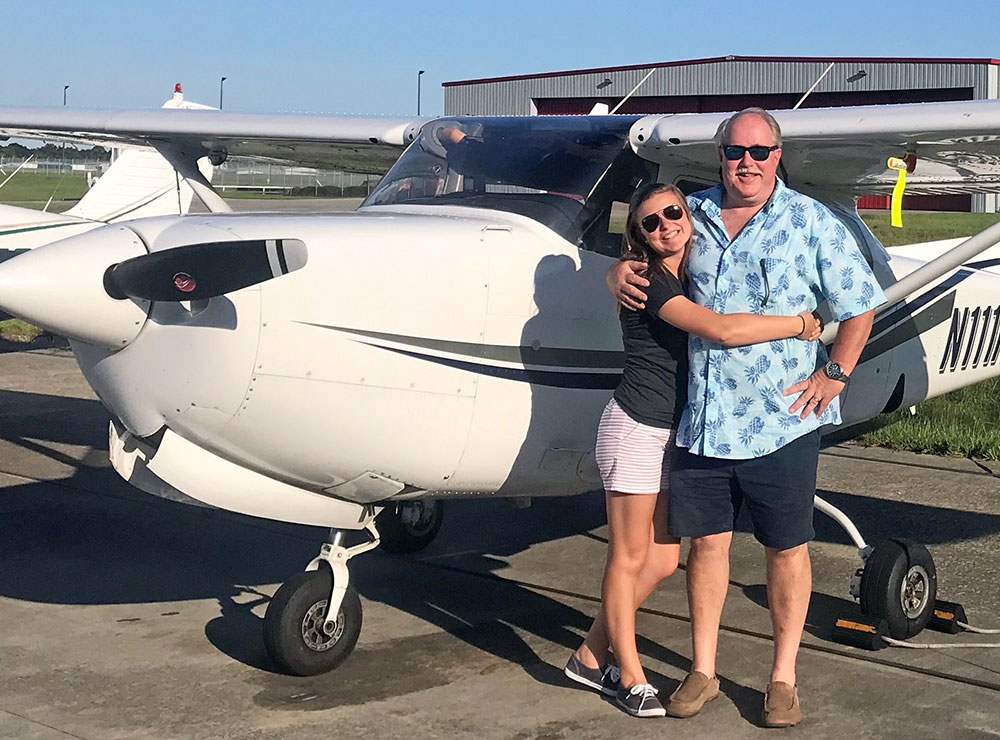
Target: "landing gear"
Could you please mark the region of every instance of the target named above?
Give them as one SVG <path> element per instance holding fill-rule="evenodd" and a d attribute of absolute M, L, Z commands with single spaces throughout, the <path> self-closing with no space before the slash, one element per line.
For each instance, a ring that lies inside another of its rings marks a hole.
<path fill-rule="evenodd" d="M 876 625 L 884 619 L 886 632 L 894 639 L 903 640 L 917 635 L 932 618 L 937 597 L 937 575 L 933 560 L 926 547 L 900 539 L 890 539 L 873 546 L 867 545 L 857 528 L 843 512 L 817 496 L 815 500 L 816 509 L 829 516 L 842 526 L 857 546 L 864 565 L 856 571 L 850 585 L 850 593 L 860 604 L 862 614 Z"/>
<path fill-rule="evenodd" d="M 879 543 L 867 558 L 862 572 L 860 588 L 860 607 L 865 615 L 886 620 L 889 635 L 895 639 L 907 639 L 917 634 L 926 626 L 932 615 L 937 593 L 936 570 L 931 556 L 925 546 L 892 539 Z"/>
<path fill-rule="evenodd" d="M 324 569 L 299 573 L 282 585 L 271 600 L 264 621 L 264 641 L 268 653 L 285 672 L 299 676 L 315 675 L 333 670 L 352 652 L 360 633 L 362 621 L 362 609 L 360 600 L 354 588 L 348 585 L 335 620 L 325 621 L 332 585 L 330 571 Z"/>
<path fill-rule="evenodd" d="M 296 575 L 279 588 L 268 607 L 264 621 L 264 641 L 268 654 L 287 673 L 301 676 L 314 675 L 333 670 L 349 656 L 356 644 L 362 626 L 362 609 L 359 597 L 349 582 L 348 559 L 379 546 L 379 535 L 372 521 L 365 528 L 371 540 L 351 547 L 343 547 L 343 531 L 333 529 L 329 541 L 322 546 L 320 555 L 309 564 L 305 572 Z"/>
<path fill-rule="evenodd" d="M 397 554 L 416 552 L 428 546 L 438 533 L 443 520 L 443 503 L 439 500 L 430 499 L 405 502 L 387 506 L 375 519 L 381 538 L 383 549 L 390 553 Z"/>

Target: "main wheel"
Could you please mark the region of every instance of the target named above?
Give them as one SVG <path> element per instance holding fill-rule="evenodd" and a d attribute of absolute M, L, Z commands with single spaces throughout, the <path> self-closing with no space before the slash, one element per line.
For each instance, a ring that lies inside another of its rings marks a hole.
<path fill-rule="evenodd" d="M 869 616 L 886 619 L 889 635 L 895 639 L 906 639 L 915 635 L 923 629 L 931 618 L 936 598 L 936 570 L 931 556 L 926 547 L 903 540 L 888 540 L 878 544 L 866 561 L 861 580 L 860 606 L 863 613 Z"/>
<path fill-rule="evenodd" d="M 375 523 L 379 532 L 383 549 L 391 553 L 398 554 L 416 552 L 428 546 L 439 532 L 443 519 L 443 503 L 438 500 L 415 500 L 387 506 L 376 518 Z"/>
<path fill-rule="evenodd" d="M 265 646 L 272 659 L 288 674 L 302 676 L 315 675 L 332 670 L 345 660 L 352 651 L 360 634 L 362 619 L 362 609 L 360 599 L 352 586 L 348 586 L 334 625 L 329 628 L 323 623 L 331 590 L 331 572 L 322 569 L 297 574 L 282 585 L 275 594 L 266 611 L 263 630 Z"/>

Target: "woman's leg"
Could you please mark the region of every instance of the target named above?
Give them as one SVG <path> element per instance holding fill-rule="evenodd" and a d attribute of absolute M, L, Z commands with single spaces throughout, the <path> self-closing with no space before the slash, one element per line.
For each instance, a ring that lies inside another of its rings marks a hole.
<path fill-rule="evenodd" d="M 609 545 L 602 590 L 602 610 L 611 644 L 619 663 L 622 686 L 629 687 L 646 682 L 636 649 L 635 636 L 635 603 L 638 578 L 650 550 L 650 534 L 657 495 L 626 494 L 610 491 L 605 495 L 609 527 Z"/>
<path fill-rule="evenodd" d="M 650 532 L 650 542 L 646 558 L 636 580 L 635 597 L 635 609 L 639 608 L 661 581 L 675 572 L 678 566 L 680 551 L 680 540 L 669 535 L 667 531 L 667 507 L 668 497 L 665 490 L 657 496 Z M 576 657 L 586 665 L 592 668 L 600 667 L 607 662 L 610 644 L 603 604 L 581 647 L 577 650 Z"/>

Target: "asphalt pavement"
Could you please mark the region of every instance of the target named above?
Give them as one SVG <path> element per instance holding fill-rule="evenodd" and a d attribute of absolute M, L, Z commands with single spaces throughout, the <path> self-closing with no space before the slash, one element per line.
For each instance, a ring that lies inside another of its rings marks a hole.
<path fill-rule="evenodd" d="M 84 382 L 68 349 L 40 344 L 29 353 L 0 347 L 0 634 L 0 737 L 7 738 L 440 738 L 607 738 L 620 737 L 753 738 L 780 731 L 786 736 L 845 738 L 1000 738 L 1000 649 L 963 649 L 962 644 L 1000 643 L 1000 635 L 920 633 L 912 642 L 946 644 L 947 649 L 867 651 L 840 645 L 829 639 L 835 617 L 857 612 L 846 586 L 860 560 L 844 532 L 820 515 L 813 546 L 814 589 L 798 671 L 805 721 L 792 730 L 764 730 L 757 725 L 771 652 L 762 550 L 745 531 L 734 539 L 731 581 L 720 644 L 721 697 L 693 719 L 634 719 L 562 677 L 562 666 L 585 632 L 598 604 L 606 534 L 601 494 L 543 500 L 521 510 L 499 501 L 450 502 L 441 533 L 426 551 L 402 558 L 376 551 L 352 560 L 352 578 L 362 597 L 365 621 L 356 651 L 336 672 L 309 679 L 278 674 L 262 647 L 261 622 L 270 594 L 316 554 L 325 532 L 164 501 L 131 489 L 107 465 L 107 413 Z M 832 447 L 821 458 L 819 492 L 853 517 L 869 541 L 897 535 L 927 544 L 937 564 L 941 597 L 964 604 L 971 624 L 1000 629 L 1000 485 L 994 465 L 847 446 Z M 683 571 L 660 586 L 638 616 L 639 647 L 650 678 L 667 696 L 687 672 L 690 654 Z"/>

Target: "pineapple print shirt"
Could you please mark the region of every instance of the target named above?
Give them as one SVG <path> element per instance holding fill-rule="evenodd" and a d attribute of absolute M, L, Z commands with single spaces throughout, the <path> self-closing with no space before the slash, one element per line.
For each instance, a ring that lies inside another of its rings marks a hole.
<path fill-rule="evenodd" d="M 853 237 L 832 212 L 820 203 L 785 186 L 779 178 L 771 198 L 731 242 L 721 218 L 722 185 L 689 196 L 695 231 L 687 263 L 688 294 L 692 300 L 717 312 L 792 315 L 828 301 L 833 317 L 840 322 L 881 305 L 886 299 Z M 805 342 L 794 338 L 731 348 L 691 335 L 689 341 L 688 401 L 678 429 L 677 444 L 698 455 L 718 458 L 745 459 L 764 456 L 822 425 L 841 423 L 839 398 L 831 402 L 822 416 L 810 415 L 805 420 L 787 411 L 798 395 L 782 396 L 782 390 L 808 377 L 829 358 L 820 342 Z"/>

